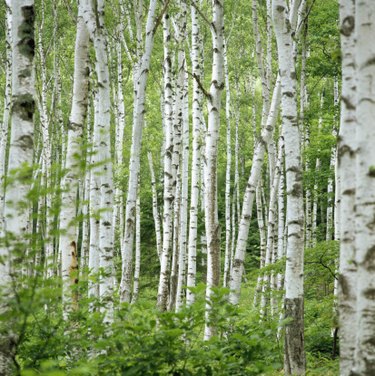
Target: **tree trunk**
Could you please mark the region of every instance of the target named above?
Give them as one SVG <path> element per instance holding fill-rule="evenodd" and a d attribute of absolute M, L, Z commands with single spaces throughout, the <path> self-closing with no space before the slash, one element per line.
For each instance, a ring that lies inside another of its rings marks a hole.
<path fill-rule="evenodd" d="M 154 170 L 152 156 L 151 152 L 148 152 L 148 159 L 151 177 L 152 200 L 153 204 L 153 215 L 155 227 L 156 240 L 156 244 L 157 254 L 160 262 L 162 247 L 162 241 L 161 228 L 159 211 L 158 206 L 157 195 L 155 175 Z"/>
<path fill-rule="evenodd" d="M 230 290 L 229 301 L 233 304 L 238 304 L 239 300 L 242 276 L 249 230 L 255 193 L 261 174 L 261 169 L 264 159 L 266 145 L 272 136 L 274 127 L 277 117 L 277 112 L 280 100 L 280 82 L 278 78 L 273 93 L 272 101 L 266 124 L 263 128 L 259 139 L 255 148 L 252 166 L 243 201 L 241 220 L 239 226 L 236 249 L 233 262 L 233 266 L 231 270 L 230 283 Z"/>
<path fill-rule="evenodd" d="M 134 233 L 135 231 L 135 220 L 137 189 L 140 167 L 140 157 L 142 133 L 144 123 L 145 103 L 145 94 L 150 62 L 154 39 L 154 24 L 157 0 L 150 1 L 146 26 L 146 32 L 144 52 L 139 62 L 139 68 L 135 77 L 136 93 L 134 100 L 133 118 L 132 139 L 129 167 L 129 176 L 125 214 L 125 231 L 122 258 L 122 276 L 120 286 L 120 300 L 123 302 L 130 302 L 131 296 L 131 291 L 133 273 L 132 273 Z"/>
<path fill-rule="evenodd" d="M 195 302 L 195 294 L 188 288 L 195 287 L 196 283 L 196 267 L 197 245 L 198 212 L 199 198 L 199 182 L 201 162 L 201 151 L 203 122 L 202 117 L 203 117 L 202 110 L 203 94 L 196 79 L 193 79 L 192 119 L 193 136 L 192 149 L 191 185 L 190 217 L 189 222 L 188 257 L 187 288 L 186 298 L 188 306 Z M 193 75 L 200 81 L 203 73 L 202 44 L 202 37 L 200 31 L 198 16 L 195 6 L 191 5 L 192 35 L 192 44 L 191 55 Z"/>
<path fill-rule="evenodd" d="M 208 101 L 208 127 L 206 135 L 205 158 L 206 165 L 205 170 L 205 222 L 207 242 L 207 279 L 206 298 L 207 302 L 206 307 L 206 322 L 204 338 L 207 340 L 215 334 L 214 324 L 210 322 L 210 314 L 212 301 L 211 299 L 213 292 L 212 288 L 219 286 L 220 276 L 220 228 L 218 220 L 217 183 L 217 160 L 220 119 L 221 95 L 224 88 L 224 0 L 213 2 L 213 21 L 211 26 L 213 49 L 213 60 L 211 86 Z"/>
<path fill-rule="evenodd" d="M 8 285 L 11 281 L 11 274 L 12 258 L 17 254 L 26 254 L 28 239 L 24 236 L 28 235 L 29 210 L 30 204 L 27 196 L 31 186 L 34 143 L 34 125 L 33 118 L 35 107 L 34 64 L 35 45 L 34 38 L 34 23 L 35 13 L 33 0 L 13 0 L 11 4 L 12 58 L 12 81 L 11 128 L 8 170 L 14 174 L 8 177 L 4 202 L 4 217 L 6 221 L 0 232 L 6 236 L 7 245 L 0 248 L 0 256 L 3 260 L 0 264 L 1 286 L 3 294 L 8 294 L 7 300 L 2 300 L 0 307 L 1 315 L 5 314 L 8 299 L 15 299 L 13 289 L 7 292 Z M 15 355 L 15 342 L 14 334 L 10 332 L 10 327 L 0 335 L 0 375 L 9 376 L 13 374 L 12 368 Z"/>
<path fill-rule="evenodd" d="M 353 375 L 375 375 L 375 334 L 374 330 L 375 320 L 375 230 L 374 226 L 375 198 L 375 150 L 374 146 L 375 136 L 375 131 L 373 123 L 375 116 L 374 90 L 375 68 L 374 60 L 375 46 L 370 42 L 375 32 L 375 2 L 367 0 L 356 1 L 355 8 L 355 46 L 357 98 L 356 114 L 357 124 L 356 141 L 357 151 L 356 160 L 355 239 L 357 274 L 357 285 L 356 289 L 357 301 L 357 308 L 356 347 L 354 355 L 354 366 Z"/>
<path fill-rule="evenodd" d="M 292 320 L 285 326 L 285 352 L 284 369 L 287 374 L 300 375 L 304 374 L 306 365 L 304 347 L 303 263 L 304 245 L 304 238 L 303 233 L 304 221 L 302 175 L 300 144 L 300 135 L 297 118 L 296 81 L 295 63 L 293 55 L 293 42 L 292 35 L 295 31 L 295 15 L 301 1 L 295 0 L 292 5 L 290 17 L 288 13 L 288 8 L 285 0 L 273 0 L 273 17 L 278 51 L 282 98 L 282 123 L 285 142 L 286 186 L 287 196 L 287 206 L 286 221 L 288 230 L 286 271 L 285 278 L 285 319 Z"/>
<path fill-rule="evenodd" d="M 356 93 L 355 58 L 356 54 L 355 47 L 355 1 L 340 0 L 340 15 L 342 60 L 342 85 L 341 108 L 340 127 L 338 145 L 338 155 L 337 172 L 340 179 L 340 192 L 341 200 L 340 215 L 341 219 L 340 228 L 340 252 L 338 297 L 340 335 L 340 375 L 349 376 L 353 365 L 356 333 L 353 329 L 353 324 L 356 319 L 356 293 L 357 267 L 355 261 L 356 254 L 354 241 L 355 233 L 355 220 L 354 216 L 356 187 L 354 177 L 356 173 L 356 141 L 353 135 L 357 128 L 356 107 Z"/>
<path fill-rule="evenodd" d="M 135 263 L 134 274 L 133 293 L 131 303 L 133 304 L 137 301 L 139 293 L 140 266 L 141 262 L 141 223 L 140 200 L 139 193 L 138 191 L 136 210 L 136 233 L 135 240 L 136 238 L 135 245 Z"/>
<path fill-rule="evenodd" d="M 83 128 L 85 121 L 87 109 L 88 95 L 89 67 L 89 58 L 88 54 L 89 34 L 83 18 L 83 6 L 81 3 L 78 11 L 74 66 L 74 75 L 72 105 L 68 130 L 65 168 L 67 172 L 62 180 L 63 193 L 61 199 L 60 226 L 60 237 L 59 244 L 61 256 L 61 268 L 63 283 L 63 303 L 68 305 L 64 311 L 66 316 L 70 308 L 70 295 L 71 285 L 78 283 L 77 244 L 77 231 L 78 225 L 77 221 L 76 202 L 79 177 L 81 173 L 80 162 L 82 155 Z"/>
<path fill-rule="evenodd" d="M 229 282 L 230 267 L 231 253 L 231 222 L 231 161 L 232 157 L 231 152 L 231 109 L 229 79 L 227 52 L 227 47 L 225 42 L 224 49 L 224 65 L 225 79 L 226 101 L 226 152 L 227 156 L 226 167 L 225 192 L 225 252 L 224 269 L 223 286 L 226 287 Z"/>
<path fill-rule="evenodd" d="M 167 309 L 169 274 L 169 262 L 173 231 L 173 217 L 172 213 L 174 201 L 174 181 L 175 177 L 173 173 L 172 163 L 173 149 L 173 96 L 172 87 L 171 66 L 172 62 L 169 47 L 170 42 L 169 15 L 165 14 L 163 17 L 163 30 L 164 52 L 163 74 L 164 86 L 164 133 L 165 137 L 164 168 L 163 222 L 162 251 L 160 261 L 160 272 L 157 303 L 158 308 L 163 311 Z"/>

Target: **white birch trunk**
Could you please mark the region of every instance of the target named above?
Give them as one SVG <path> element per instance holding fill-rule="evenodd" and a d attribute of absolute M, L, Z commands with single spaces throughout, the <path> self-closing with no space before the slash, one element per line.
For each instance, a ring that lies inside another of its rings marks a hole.
<path fill-rule="evenodd" d="M 262 185 L 260 181 L 256 190 L 256 198 L 257 218 L 258 226 L 260 241 L 260 271 L 257 279 L 257 283 L 254 295 L 253 303 L 253 307 L 256 308 L 257 304 L 258 295 L 262 292 L 262 273 L 261 269 L 265 266 L 266 246 L 266 230 L 264 218 L 264 211 L 261 190 Z M 263 295 L 261 295 L 261 299 L 263 299 Z M 261 314 L 262 316 L 262 311 Z"/>
<path fill-rule="evenodd" d="M 162 251 L 160 261 L 160 273 L 158 289 L 157 306 L 162 311 L 167 309 L 169 274 L 169 262 L 173 231 L 172 230 L 173 217 L 172 212 L 174 200 L 174 192 L 173 188 L 174 182 L 174 176 L 172 167 L 173 145 L 173 100 L 171 70 L 171 57 L 169 47 L 170 34 L 169 25 L 169 15 L 165 14 L 163 17 L 163 30 L 164 52 L 163 74 L 164 84 L 164 125 L 165 133 L 164 172 L 163 222 Z"/>
<path fill-rule="evenodd" d="M 137 197 L 136 212 L 136 219 L 135 252 L 135 261 L 134 276 L 133 291 L 131 303 L 133 304 L 137 301 L 139 293 L 140 266 L 141 264 L 141 220 L 140 201 L 139 192 Z"/>
<path fill-rule="evenodd" d="M 182 116 L 182 160 L 181 192 L 180 217 L 179 262 L 176 298 L 176 311 L 178 312 L 181 308 L 183 304 L 183 300 L 184 292 L 183 288 L 186 284 L 186 261 L 187 239 L 188 213 L 188 193 L 189 171 L 189 112 L 188 89 L 188 77 L 185 72 L 187 68 L 186 66 L 185 57 L 184 58 L 184 63 L 183 67 L 185 76 L 185 84 L 183 89 L 182 110 L 183 115 Z"/>
<path fill-rule="evenodd" d="M 298 9 L 301 1 L 295 0 L 292 4 L 290 17 L 288 13 L 288 8 L 285 0 L 273 0 L 273 13 L 274 25 L 278 50 L 282 97 L 282 122 L 285 148 L 287 206 L 286 221 L 288 230 L 286 271 L 285 278 L 285 318 L 293 320 L 285 328 L 285 348 L 284 369 L 286 374 L 304 375 L 306 365 L 304 349 L 303 266 L 304 244 L 304 221 L 302 175 L 300 144 L 300 135 L 297 120 L 296 80 L 295 63 L 293 56 L 293 44 L 292 33 L 295 29 L 290 27 L 294 25 L 294 15 Z"/>
<path fill-rule="evenodd" d="M 281 165 L 281 173 L 279 185 L 278 198 L 278 232 L 277 255 L 277 259 L 279 260 L 285 256 L 284 249 L 285 249 L 284 245 L 285 223 L 285 214 L 284 191 L 285 186 L 284 169 L 284 156 L 282 156 Z M 277 288 L 279 291 L 283 289 L 283 274 L 278 272 L 277 279 Z"/>
<path fill-rule="evenodd" d="M 6 174 L 6 167 L 7 163 L 6 158 L 7 143 L 8 137 L 10 113 L 11 105 L 12 73 L 12 20 L 10 0 L 7 0 L 5 4 L 6 6 L 6 50 L 5 73 L 5 81 L 4 104 L 3 116 L 0 131 L 0 203 L 0 228 L 2 232 L 4 226 L 3 219 L 5 198 L 4 185 L 4 178 Z"/>
<path fill-rule="evenodd" d="M 234 257 L 233 266 L 231 270 L 230 283 L 230 287 L 231 291 L 229 297 L 229 301 L 233 304 L 238 304 L 240 292 L 243 269 L 243 265 L 245 258 L 248 236 L 252 212 L 254 197 L 261 173 L 261 168 L 264 160 L 265 148 L 272 135 L 277 116 L 278 107 L 280 102 L 280 82 L 278 78 L 273 93 L 272 101 L 267 121 L 265 126 L 262 130 L 260 137 L 255 148 L 252 166 L 243 201 L 241 219 L 239 226 L 237 241 L 237 245 Z"/>
<path fill-rule="evenodd" d="M 153 215 L 155 228 L 156 240 L 156 246 L 157 254 L 160 262 L 162 247 L 162 239 L 161 230 L 160 217 L 159 213 L 157 195 L 155 175 L 154 171 L 152 155 L 151 152 L 148 152 L 148 159 L 150 171 L 151 179 L 152 198 L 153 206 Z"/>
<path fill-rule="evenodd" d="M 353 365 L 356 336 L 356 331 L 352 329 L 356 318 L 356 295 L 357 267 L 355 261 L 356 254 L 354 241 L 355 237 L 355 220 L 354 216 L 356 187 L 355 183 L 356 167 L 355 159 L 357 147 L 356 140 L 353 136 L 357 126 L 356 111 L 356 68 L 355 33 L 355 1 L 340 0 L 340 15 L 342 62 L 342 85 L 340 125 L 338 147 L 338 154 L 337 173 L 340 178 L 340 195 L 341 199 L 340 214 L 341 219 L 340 226 L 340 243 L 338 301 L 340 332 L 340 375 L 346 376 L 350 374 Z"/>
<path fill-rule="evenodd" d="M 135 212 L 138 180 L 140 168 L 140 157 L 142 133 L 144 123 L 145 101 L 145 94 L 150 62 L 154 39 L 154 25 L 157 0 L 151 0 L 149 7 L 146 26 L 146 34 L 144 51 L 140 60 L 134 84 L 136 85 L 136 95 L 134 100 L 133 119 L 132 138 L 131 153 L 129 165 L 129 176 L 125 214 L 125 231 L 122 255 L 122 276 L 120 286 L 120 300 L 123 302 L 130 302 L 132 280 L 133 249 L 135 226 Z"/>
<path fill-rule="evenodd" d="M 281 163 L 283 152 L 284 142 L 282 136 L 279 141 L 278 159 L 277 164 L 275 167 L 275 171 L 271 188 L 268 214 L 267 237 L 265 258 L 263 267 L 268 267 L 272 262 L 274 250 L 274 240 L 276 224 L 277 212 L 277 207 L 278 191 L 281 172 Z M 268 292 L 267 290 L 271 288 L 270 283 L 270 276 L 269 272 L 265 272 L 263 278 L 262 290 L 261 311 L 261 317 L 266 315 L 266 312 L 268 300 Z"/>
<path fill-rule="evenodd" d="M 357 97 L 356 106 L 356 118 L 357 122 L 356 141 L 357 150 L 356 161 L 355 232 L 355 240 L 357 272 L 357 285 L 356 289 L 357 301 L 357 310 L 356 343 L 354 358 L 354 368 L 351 374 L 356 375 L 370 375 L 375 374 L 375 334 L 374 330 L 375 320 L 375 226 L 374 218 L 375 206 L 375 150 L 374 146 L 375 136 L 374 120 L 375 116 L 374 90 L 375 68 L 374 59 L 375 47 L 371 41 L 375 32 L 375 2 L 367 0 L 356 1 L 355 8 L 355 46 Z"/>
<path fill-rule="evenodd" d="M 196 267 L 197 245 L 198 208 L 199 202 L 199 183 L 201 159 L 202 130 L 203 126 L 202 121 L 202 110 L 203 94 L 196 80 L 193 80 L 192 119 L 193 138 L 192 149 L 191 184 L 191 195 L 190 208 L 189 229 L 188 252 L 187 292 L 186 295 L 187 304 L 190 305 L 194 303 L 195 295 L 189 288 L 195 287 L 196 283 Z M 192 45 L 191 52 L 192 68 L 193 74 L 201 81 L 203 63 L 202 58 L 202 39 L 200 31 L 198 16 L 195 6 L 191 6 L 192 34 Z"/>
<path fill-rule="evenodd" d="M 94 278 L 89 278 L 88 293 L 89 298 L 95 299 L 99 299 L 99 274 L 100 262 L 99 243 L 100 221 L 100 177 L 99 156 L 99 152 L 98 154 L 100 140 L 99 129 L 97 125 L 99 114 L 98 94 L 94 92 L 94 120 L 92 144 L 90 163 L 90 178 L 89 207 L 90 219 L 89 256 L 89 260 L 88 264 L 89 268 L 89 275 Z"/>
<path fill-rule="evenodd" d="M 312 235 L 311 244 L 314 248 L 317 243 L 317 224 L 318 202 L 318 180 L 316 177 L 315 180 L 313 190 L 312 214 L 312 218 L 311 237 Z M 323 91 L 321 95 L 320 106 L 320 114 L 318 124 L 318 134 L 320 133 L 323 121 L 322 117 L 322 113 L 324 102 L 324 95 Z M 317 176 L 321 166 L 321 162 L 318 156 L 315 163 L 315 172 Z M 320 152 L 320 150 L 317 151 Z"/>
<path fill-rule="evenodd" d="M 68 305 L 64 311 L 66 316 L 68 312 L 70 303 L 70 285 L 78 282 L 77 267 L 78 269 L 77 256 L 77 242 L 76 201 L 79 177 L 81 172 L 80 167 L 80 160 L 82 153 L 82 133 L 87 111 L 88 83 L 89 76 L 88 55 L 89 34 L 83 19 L 83 8 L 81 3 L 78 11 L 74 66 L 74 75 L 72 105 L 68 130 L 65 168 L 67 172 L 63 178 L 61 184 L 64 190 L 61 199 L 60 226 L 60 234 L 59 245 L 61 257 L 61 270 L 63 282 L 63 303 Z"/>
<path fill-rule="evenodd" d="M 104 1 L 100 0 L 97 3 L 93 4 L 87 0 L 87 4 L 85 5 L 84 18 L 94 46 L 96 58 L 96 71 L 98 82 L 98 110 L 96 127 L 99 135 L 98 158 L 100 165 L 100 208 L 101 212 L 99 226 L 99 264 L 101 271 L 99 290 L 100 297 L 105 304 L 105 308 L 102 309 L 105 314 L 105 322 L 113 322 L 113 293 L 115 280 L 114 279 L 114 267 L 113 263 L 114 251 L 113 212 L 113 182 L 112 163 L 110 139 L 110 81 L 108 65 L 107 46 L 107 38 L 104 23 Z"/>
<path fill-rule="evenodd" d="M 229 281 L 230 266 L 231 254 L 231 161 L 232 157 L 231 152 L 231 110 L 229 78 L 228 64 L 227 53 L 227 47 L 225 42 L 224 49 L 224 66 L 225 80 L 226 102 L 226 110 L 225 108 L 226 116 L 226 152 L 227 156 L 226 167 L 225 190 L 225 250 L 224 269 L 223 286 L 226 287 Z"/>
<path fill-rule="evenodd" d="M 208 341 L 215 333 L 214 325 L 210 322 L 211 298 L 213 293 L 212 288 L 219 286 L 220 276 L 220 228 L 218 220 L 217 191 L 217 160 L 220 119 L 221 95 L 224 85 L 224 0 L 213 2 L 213 19 L 211 27 L 213 48 L 213 55 L 212 76 L 209 96 L 208 101 L 208 127 L 206 135 L 205 164 L 205 222 L 207 242 L 207 279 L 206 298 L 207 302 L 206 307 L 206 323 L 204 337 Z"/>
<path fill-rule="evenodd" d="M 28 218 L 30 204 L 27 197 L 31 185 L 34 144 L 34 127 L 33 118 L 35 106 L 34 67 L 34 21 L 35 13 L 33 0 L 15 0 L 11 2 L 12 22 L 11 28 L 12 54 L 12 78 L 11 131 L 9 153 L 8 171 L 14 173 L 13 179 L 8 179 L 8 184 L 5 191 L 4 214 L 6 221 L 0 231 L 7 237 L 7 246 L 0 247 L 0 256 L 2 260 L 0 267 L 0 285 L 2 289 L 8 289 L 8 284 L 11 280 L 11 260 L 14 252 L 20 252 L 27 247 L 27 239 L 29 216 Z M 13 374 L 13 362 L 12 355 L 16 341 L 9 329 L 0 334 L 0 374 L 7 376 Z M 7 308 L 7 302 L 3 300 L 0 305 L 1 315 Z M 13 297 L 13 291 L 9 291 L 8 299 Z"/>

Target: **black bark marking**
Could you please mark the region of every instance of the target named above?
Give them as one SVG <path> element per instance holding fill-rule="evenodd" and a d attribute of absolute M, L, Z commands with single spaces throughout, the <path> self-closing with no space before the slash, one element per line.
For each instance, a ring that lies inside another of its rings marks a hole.
<path fill-rule="evenodd" d="M 18 35 L 20 39 L 18 44 L 20 53 L 31 59 L 34 57 L 35 53 L 34 27 L 35 15 L 34 6 L 33 5 L 29 6 L 25 6 L 20 9 L 22 14 L 23 20 L 18 29 Z"/>
<path fill-rule="evenodd" d="M 363 291 L 363 295 L 366 299 L 371 300 L 375 300 L 375 289 L 373 288 L 369 288 Z"/>
<path fill-rule="evenodd" d="M 363 64 L 362 68 L 364 68 L 375 64 L 375 56 L 373 56 L 373 57 L 369 59 Z"/>
<path fill-rule="evenodd" d="M 355 26 L 355 20 L 353 16 L 347 16 L 343 21 L 342 23 L 340 33 L 347 37 L 348 37 L 351 35 L 354 30 Z"/>
<path fill-rule="evenodd" d="M 368 174 L 368 176 L 373 177 L 375 177 L 375 166 L 370 166 Z"/>
<path fill-rule="evenodd" d="M 338 282 L 340 287 L 341 287 L 341 291 L 346 301 L 350 294 L 350 288 L 346 278 L 344 275 L 340 274 L 338 278 Z"/>
<path fill-rule="evenodd" d="M 364 261 L 364 265 L 367 270 L 372 272 L 375 271 L 375 246 L 374 244 L 367 252 Z"/>
<path fill-rule="evenodd" d="M 341 98 L 345 105 L 348 110 L 355 110 L 356 108 L 354 104 L 350 101 L 350 99 L 344 96 L 341 97 Z"/>
<path fill-rule="evenodd" d="M 35 101 L 32 95 L 30 94 L 24 94 L 14 97 L 13 98 L 13 103 L 12 112 L 17 114 L 22 120 L 28 121 L 32 121 L 34 112 L 35 110 Z"/>

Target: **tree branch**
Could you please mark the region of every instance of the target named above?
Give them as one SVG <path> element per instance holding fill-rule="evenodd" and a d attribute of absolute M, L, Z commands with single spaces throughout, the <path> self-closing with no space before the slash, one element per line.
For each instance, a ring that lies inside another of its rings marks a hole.
<path fill-rule="evenodd" d="M 211 99 L 211 95 L 204 87 L 198 76 L 197 77 L 196 73 L 192 73 L 187 70 L 184 71 L 190 76 L 194 78 L 198 85 L 201 90 L 205 96 L 209 99 Z"/>
<path fill-rule="evenodd" d="M 157 18 L 155 22 L 155 25 L 153 29 L 153 33 L 155 36 L 156 31 L 160 24 L 161 24 L 162 18 L 166 12 L 170 2 L 170 0 L 165 0 L 163 8 L 161 12 Z"/>

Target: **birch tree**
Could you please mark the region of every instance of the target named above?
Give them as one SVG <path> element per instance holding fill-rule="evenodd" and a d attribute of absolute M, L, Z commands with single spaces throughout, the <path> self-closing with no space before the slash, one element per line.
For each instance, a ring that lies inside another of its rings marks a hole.
<path fill-rule="evenodd" d="M 34 145 L 34 123 L 33 119 L 35 107 L 34 59 L 35 51 L 34 28 L 35 13 L 33 0 L 14 0 L 11 4 L 12 79 L 11 87 L 12 99 L 10 116 L 11 126 L 7 184 L 5 192 L 4 209 L 4 226 L 1 230 L 2 236 L 5 236 L 6 242 L 1 244 L 0 253 L 1 261 L 0 266 L 2 301 L 0 307 L 0 311 L 3 315 L 7 308 L 5 297 L 10 298 L 15 292 L 8 290 L 13 266 L 12 260 L 16 252 L 25 255 L 27 247 L 27 241 L 26 236 L 29 229 L 29 205 L 27 195 L 31 186 Z M 13 374 L 13 360 L 16 341 L 13 334 L 8 327 L 5 332 L 0 334 L 0 373 L 7 376 Z"/>
<path fill-rule="evenodd" d="M 12 26 L 11 5 L 9 0 L 5 2 L 6 8 L 6 50 L 5 73 L 6 76 L 5 81 L 4 106 L 3 115 L 0 131 L 0 203 L 0 229 L 4 226 L 3 222 L 5 193 L 4 188 L 4 180 L 6 172 L 6 155 L 8 135 L 11 104 L 12 73 Z"/>
<path fill-rule="evenodd" d="M 201 82 L 201 78 L 203 73 L 202 42 L 202 37 L 200 32 L 200 28 L 197 11 L 194 5 L 191 5 L 191 15 L 192 29 L 191 33 L 192 43 L 191 51 L 192 69 L 193 76 L 197 78 L 193 80 L 192 121 L 193 136 L 192 147 L 191 185 L 190 214 L 189 222 L 188 259 L 187 286 L 187 304 L 190 305 L 194 302 L 195 296 L 190 288 L 196 286 L 196 266 L 197 244 L 198 211 L 199 199 L 199 185 L 201 158 L 202 133 L 203 129 L 202 110 L 203 94 L 198 82 Z"/>
<path fill-rule="evenodd" d="M 129 165 L 129 175 L 125 215 L 125 228 L 124 241 L 122 255 L 122 274 L 120 286 L 120 298 L 122 302 L 130 302 L 131 296 L 132 272 L 134 235 L 135 231 L 135 222 L 137 187 L 140 168 L 140 154 L 145 107 L 145 94 L 150 63 L 154 40 L 155 30 L 155 17 L 157 2 L 156 0 L 151 0 L 149 6 L 146 24 L 146 33 L 143 53 L 139 61 L 139 67 L 134 81 L 136 92 L 134 100 L 133 118 L 131 154 Z"/>
<path fill-rule="evenodd" d="M 100 297 L 107 303 L 105 309 L 106 315 L 105 320 L 111 322 L 113 319 L 113 303 L 112 298 L 114 287 L 114 272 L 113 267 L 114 247 L 113 216 L 113 179 L 110 137 L 110 81 L 108 65 L 107 46 L 107 39 L 104 24 L 104 1 L 99 0 L 95 5 L 90 2 L 85 9 L 84 18 L 94 46 L 96 58 L 95 64 L 98 83 L 98 111 L 97 124 L 99 139 L 98 150 L 100 165 L 100 206 L 101 212 L 99 226 L 99 263 L 101 271 L 99 290 Z"/>
<path fill-rule="evenodd" d="M 174 176 L 172 168 L 173 142 L 173 108 L 172 104 L 173 98 L 172 88 L 171 65 L 172 63 L 169 46 L 170 42 L 170 27 L 169 14 L 163 15 L 163 43 L 164 51 L 163 74 L 164 110 L 164 130 L 165 140 L 164 163 L 164 179 L 163 210 L 163 236 L 162 251 L 160 259 L 160 274 L 158 290 L 157 304 L 159 309 L 164 310 L 167 308 L 167 303 L 169 276 L 169 260 L 173 234 L 172 230 L 173 218 L 172 214 L 174 199 L 174 193 L 173 189 L 174 181 Z"/>
<path fill-rule="evenodd" d="M 304 332 L 303 279 L 303 265 L 304 243 L 303 229 L 304 223 L 302 177 L 300 143 L 300 133 L 297 121 L 296 78 L 292 33 L 296 31 L 297 13 L 302 0 L 294 0 L 291 5 L 290 14 L 285 0 L 273 0 L 273 19 L 278 51 L 281 86 L 281 101 L 283 133 L 285 142 L 285 157 L 287 204 L 286 221 L 287 229 L 287 244 L 285 282 L 285 297 L 284 302 L 285 318 L 293 320 L 285 328 L 285 350 L 284 367 L 286 374 L 294 374 L 301 375 L 305 373 Z"/>
<path fill-rule="evenodd" d="M 340 179 L 340 194 L 341 198 L 340 213 L 341 220 L 340 231 L 339 299 L 340 345 L 340 373 L 345 376 L 350 374 L 354 359 L 355 337 L 356 333 L 353 329 L 353 323 L 356 319 L 356 263 L 354 262 L 356 253 L 354 240 L 355 220 L 353 216 L 355 204 L 355 194 L 356 186 L 353 178 L 356 174 L 356 140 L 353 134 L 356 130 L 357 123 L 356 114 L 356 63 L 355 58 L 356 54 L 355 47 L 355 0 L 351 1 L 340 1 L 340 17 L 342 60 L 342 87 L 340 124 L 338 148 L 338 157 L 337 172 Z"/>
<path fill-rule="evenodd" d="M 72 105 L 68 130 L 65 168 L 66 172 L 62 180 L 62 186 L 64 190 L 61 197 L 60 228 L 60 232 L 59 247 L 61 255 L 61 270 L 63 282 L 63 300 L 69 307 L 70 297 L 70 290 L 71 282 L 74 284 L 78 282 L 77 275 L 76 276 L 78 266 L 77 261 L 77 221 L 76 202 L 80 169 L 80 160 L 82 157 L 82 138 L 87 109 L 89 73 L 89 58 L 88 54 L 89 40 L 89 34 L 83 16 L 83 6 L 81 2 L 78 9 L 76 41 L 75 46 L 73 87 Z"/>
<path fill-rule="evenodd" d="M 375 240 L 374 221 L 375 199 L 375 167 L 373 163 L 375 159 L 375 151 L 374 147 L 375 131 L 372 123 L 375 117 L 374 90 L 375 67 L 374 60 L 375 48 L 369 41 L 374 34 L 375 28 L 375 3 L 371 1 L 356 1 L 355 6 L 355 46 L 354 53 L 356 65 L 356 81 L 357 85 L 356 98 L 356 116 L 357 124 L 356 141 L 357 153 L 356 157 L 355 218 L 355 241 L 357 273 L 357 283 L 356 288 L 357 308 L 356 345 L 354 356 L 354 368 L 351 374 L 364 375 L 372 375 L 375 371 L 374 322 L 375 312 L 375 277 L 374 273 L 375 257 Z"/>
<path fill-rule="evenodd" d="M 272 136 L 274 127 L 277 117 L 277 112 L 280 101 L 280 81 L 277 79 L 273 93 L 271 105 L 266 124 L 262 129 L 261 134 L 255 148 L 251 170 L 245 191 L 242 208 L 241 219 L 239 225 L 237 240 L 237 244 L 230 276 L 230 290 L 229 301 L 233 304 L 238 304 L 239 300 L 243 269 L 243 264 L 245 259 L 246 249 L 255 193 L 256 193 L 256 188 L 260 178 L 262 165 L 264 160 L 265 148 Z"/>
<path fill-rule="evenodd" d="M 217 163 L 218 143 L 220 122 L 221 94 L 224 88 L 224 1 L 213 1 L 213 19 L 211 27 L 211 31 L 213 44 L 213 59 L 211 85 L 208 100 L 208 124 L 206 136 L 205 155 L 205 222 L 207 242 L 207 282 L 206 297 L 207 301 L 206 310 L 206 324 L 204 337 L 207 339 L 211 338 L 215 333 L 214 325 L 210 321 L 211 299 L 213 292 L 212 288 L 219 285 L 220 277 L 220 228 L 218 220 L 217 191 Z"/>

